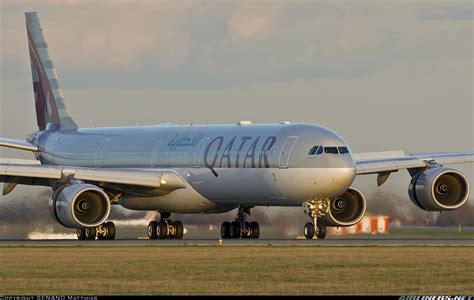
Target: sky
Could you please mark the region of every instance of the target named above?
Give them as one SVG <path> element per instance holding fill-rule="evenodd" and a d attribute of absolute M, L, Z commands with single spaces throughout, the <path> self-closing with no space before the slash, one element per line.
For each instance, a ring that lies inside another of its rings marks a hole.
<path fill-rule="evenodd" d="M 469 1 L 246 1 L 51 1 L 17 1 L 5 0 L 0 2 L 1 29 L 0 34 L 0 136 L 22 139 L 36 128 L 31 79 L 24 15 L 24 11 L 37 11 L 70 113 L 81 127 L 122 126 L 146 125 L 169 122 L 181 124 L 218 123 L 235 123 L 241 120 L 250 120 L 255 123 L 300 122 L 319 124 L 333 129 L 346 139 L 353 152 L 396 150 L 417 152 L 474 151 L 473 114 L 473 3 Z M 386 186 L 407 198 L 408 174 L 393 174 Z M 466 174 L 472 185 L 474 170 L 472 165 L 456 166 Z M 2 157 L 32 157 L 26 154 L 0 149 Z M 375 176 L 355 183 L 375 187 Z"/>

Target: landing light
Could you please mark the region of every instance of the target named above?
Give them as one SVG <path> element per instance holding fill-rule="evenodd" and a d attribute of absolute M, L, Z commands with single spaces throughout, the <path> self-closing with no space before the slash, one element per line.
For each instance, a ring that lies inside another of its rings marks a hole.
<path fill-rule="evenodd" d="M 160 183 L 164 185 L 164 184 L 168 183 L 163 179 L 162 180 L 161 178 Z"/>

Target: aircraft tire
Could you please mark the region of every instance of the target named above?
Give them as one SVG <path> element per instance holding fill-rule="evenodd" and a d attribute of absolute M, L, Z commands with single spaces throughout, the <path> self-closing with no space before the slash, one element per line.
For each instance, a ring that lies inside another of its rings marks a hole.
<path fill-rule="evenodd" d="M 157 224 L 156 230 L 157 238 L 159 239 L 163 239 L 167 238 L 167 234 L 168 230 L 167 229 L 167 225 L 165 221 L 159 221 Z"/>
<path fill-rule="evenodd" d="M 85 234 L 85 228 L 79 228 L 81 229 L 77 229 L 77 236 L 78 240 L 84 240 L 86 239 Z"/>
<path fill-rule="evenodd" d="M 241 228 L 239 223 L 237 222 L 233 222 L 231 223 L 230 232 L 230 238 L 234 238 L 235 239 L 240 238 L 241 234 Z"/>
<path fill-rule="evenodd" d="M 223 222 L 221 226 L 221 237 L 224 239 L 230 238 L 230 231 L 231 223 L 229 222 Z"/>
<path fill-rule="evenodd" d="M 95 240 L 96 238 L 96 236 L 97 232 L 95 227 L 90 227 L 92 228 L 85 228 L 85 239 L 88 240 Z"/>
<path fill-rule="evenodd" d="M 241 232 L 241 237 L 244 238 L 252 238 L 252 233 L 251 224 L 249 222 L 245 222 L 244 229 L 245 227 L 244 231 Z"/>
<path fill-rule="evenodd" d="M 323 224 L 318 223 L 317 226 L 315 234 L 318 239 L 324 239 L 326 236 L 326 226 Z"/>
<path fill-rule="evenodd" d="M 113 240 L 115 239 L 116 231 L 115 226 L 113 222 L 107 222 L 106 221 L 105 226 L 107 229 L 107 233 L 105 237 L 106 240 Z"/>
<path fill-rule="evenodd" d="M 313 223 L 309 222 L 305 224 L 304 229 L 304 235 L 306 238 L 307 239 L 311 239 L 313 238 L 315 233 L 315 229 Z"/>
<path fill-rule="evenodd" d="M 175 229 L 175 233 L 174 238 L 177 239 L 182 239 L 184 234 L 184 230 L 183 223 L 180 221 L 175 221 L 174 224 Z"/>
<path fill-rule="evenodd" d="M 157 222 L 155 221 L 151 221 L 148 226 L 147 229 L 147 233 L 149 238 L 152 239 L 157 239 Z"/>
<path fill-rule="evenodd" d="M 251 230 L 251 234 L 250 238 L 254 239 L 258 239 L 260 235 L 260 227 L 258 222 L 251 222 L 250 225 Z"/>

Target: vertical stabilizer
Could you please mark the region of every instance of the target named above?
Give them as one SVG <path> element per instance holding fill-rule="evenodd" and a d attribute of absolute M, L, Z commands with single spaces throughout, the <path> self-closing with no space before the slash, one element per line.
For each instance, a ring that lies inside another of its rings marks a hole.
<path fill-rule="evenodd" d="M 25 12 L 31 66 L 37 118 L 37 123 L 40 130 L 44 130 L 48 125 L 48 129 L 74 129 L 78 126 L 69 115 L 66 109 L 63 93 L 58 82 L 57 74 L 48 52 L 48 46 L 44 38 L 38 17 L 36 12 Z"/>

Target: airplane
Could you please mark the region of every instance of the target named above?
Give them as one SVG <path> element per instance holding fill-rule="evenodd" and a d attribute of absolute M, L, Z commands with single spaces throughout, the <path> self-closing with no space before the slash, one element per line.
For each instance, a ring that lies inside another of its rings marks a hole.
<path fill-rule="evenodd" d="M 78 240 L 113 240 L 116 234 L 114 222 L 107 221 L 112 205 L 120 205 L 130 210 L 156 211 L 160 213 L 160 221 L 150 221 L 146 231 L 150 239 L 183 239 L 183 223 L 171 218 L 171 214 L 222 213 L 237 209 L 236 219 L 221 224 L 221 238 L 226 239 L 246 238 L 253 239 L 260 237 L 260 226 L 257 221 L 248 221 L 253 207 L 302 207 L 310 220 L 304 225 L 304 237 L 325 239 L 327 226 L 340 227 L 351 226 L 359 222 L 366 212 L 366 200 L 362 192 L 351 186 L 356 176 L 377 173 L 377 183 L 380 187 L 393 172 L 405 169 L 412 175 L 408 190 L 411 201 L 425 211 L 444 211 L 457 209 L 466 203 L 469 195 L 469 182 L 462 173 L 444 165 L 474 162 L 474 152 L 414 154 L 406 154 L 402 151 L 353 153 L 342 137 L 334 131 L 319 125 L 283 122 L 276 124 L 252 124 L 249 120 L 227 125 L 185 125 L 163 124 L 148 126 L 101 128 L 80 128 L 68 112 L 55 68 L 48 52 L 48 47 L 36 12 L 25 12 L 38 130 L 27 137 L 26 141 L 0 137 L 0 146 L 34 153 L 35 160 L 0 159 L 0 182 L 4 182 L 3 195 L 9 194 L 18 185 L 33 185 L 51 187 L 53 192 L 48 204 L 53 218 L 63 226 L 77 230 Z"/>

